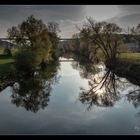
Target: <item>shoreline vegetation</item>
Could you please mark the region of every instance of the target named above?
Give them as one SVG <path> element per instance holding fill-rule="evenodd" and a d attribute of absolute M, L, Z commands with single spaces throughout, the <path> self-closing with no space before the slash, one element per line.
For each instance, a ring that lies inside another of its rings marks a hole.
<path fill-rule="evenodd" d="M 126 78 L 128 80 L 134 84 L 140 86 L 140 57 L 140 53 L 123 53 L 125 54 L 121 54 L 121 55 L 117 62 L 116 61 L 116 66 L 112 70 L 117 76 Z M 0 53 L 0 76 L 1 82 L 4 81 L 5 81 L 11 77 L 11 80 L 6 82 L 3 82 L 3 84 L 6 83 L 7 83 L 6 85 L 2 85 L 2 83 L 1 84 L 2 86 L 7 87 L 9 85 L 14 84 L 14 81 L 12 82 L 13 73 L 15 72 L 15 59 L 14 55 L 10 56 L 2 55 L 4 54 Z M 106 65 L 107 68 L 111 68 L 111 66 L 108 66 Z M 1 50 L 0 50 L 1 53 L 3 51 Z M 13 51 L 12 54 L 14 54 Z"/>
<path fill-rule="evenodd" d="M 112 70 L 117 76 L 126 78 L 128 80 L 132 83 L 136 85 L 140 86 L 140 60 L 139 58 L 139 62 L 136 62 L 134 59 L 133 57 L 132 60 L 128 59 L 130 60 L 124 59 L 119 59 L 116 63 L 115 69 L 114 67 Z M 110 68 L 110 66 L 108 66 L 106 67 Z"/>
<path fill-rule="evenodd" d="M 15 66 L 14 67 L 15 63 L 15 59 L 14 56 L 8 56 L 0 54 L 0 76 L 5 75 L 8 73 L 9 73 L 14 70 Z"/>
<path fill-rule="evenodd" d="M 127 78 L 129 81 L 137 85 L 140 85 L 140 57 L 140 53 L 122 53 L 119 58 L 117 62 L 116 63 L 115 69 L 114 67 L 112 70 L 114 73 L 115 71 L 115 74 L 121 77 Z M 15 59 L 14 54 L 15 56 L 15 51 L 12 51 L 12 56 L 7 56 L 3 54 L 3 50 L 1 48 L 0 51 L 0 79 L 6 80 L 7 75 L 8 77 L 13 75 L 13 73 L 15 70 Z M 109 68 L 111 68 L 111 66 L 109 66 L 105 65 Z M 1 78 L 4 77 L 5 77 L 5 78 Z"/>
<path fill-rule="evenodd" d="M 17 47 L 14 49 L 10 49 L 6 48 L 0 49 L 0 78 L 1 82 L 16 75 L 20 73 L 25 73 L 22 75 L 34 76 L 34 72 L 39 70 L 44 71 L 46 67 L 47 67 L 51 64 L 55 64 L 59 61 L 59 57 L 64 55 L 67 53 L 74 53 L 75 57 L 78 62 L 89 63 L 93 64 L 102 61 L 105 63 L 106 67 L 110 69 L 118 75 L 126 78 L 130 81 L 135 84 L 140 85 L 140 53 L 133 53 L 130 48 L 126 47 L 124 42 L 139 42 L 139 35 L 140 23 L 135 29 L 134 27 L 131 33 L 126 40 L 125 37 L 121 33 L 122 29 L 115 23 L 99 22 L 94 21 L 92 18 L 87 18 L 87 22 L 84 24 L 79 33 L 73 35 L 72 40 L 60 43 L 59 40 L 58 32 L 60 32 L 58 24 L 54 22 L 49 22 L 48 24 L 44 24 L 42 20 L 36 19 L 32 15 L 20 24 L 11 28 L 7 30 L 9 39 L 15 38 L 11 42 Z"/>

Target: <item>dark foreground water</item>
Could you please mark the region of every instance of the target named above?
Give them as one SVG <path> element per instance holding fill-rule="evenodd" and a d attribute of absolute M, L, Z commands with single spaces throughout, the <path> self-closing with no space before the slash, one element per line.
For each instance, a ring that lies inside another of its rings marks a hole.
<path fill-rule="evenodd" d="M 104 86 L 100 89 L 93 89 L 92 87 L 98 84 L 99 79 L 105 75 L 105 71 L 103 66 L 100 66 L 100 72 L 91 76 L 91 75 L 87 79 L 81 77 L 84 77 L 81 71 L 75 68 L 73 62 L 61 62 L 60 65 L 57 76 L 59 80 L 51 85 L 51 89 L 50 96 L 41 104 L 48 104 L 43 107 L 39 107 L 40 100 L 44 97 L 40 97 L 34 102 L 32 99 L 32 104 L 31 106 L 31 100 L 29 101 L 23 98 L 21 100 L 18 95 L 16 98 L 17 104 L 13 104 L 13 92 L 11 87 L 7 87 L 7 88 L 0 92 L 0 134 L 140 134 L 140 108 L 139 110 L 140 98 L 139 87 L 129 82 L 124 78 L 120 78 L 116 81 L 116 85 L 115 94 L 110 91 L 110 94 L 107 95 L 108 90 L 112 90 L 108 83 L 108 89 Z M 38 108 L 37 111 L 32 111 L 31 108 L 32 105 L 34 106 L 37 102 Z M 96 97 L 93 90 L 90 94 L 90 88 L 97 91 Z M 87 83 L 92 80 L 91 84 Z M 43 95 L 38 94 L 38 97 Z M 126 95 L 130 95 L 129 97 Z"/>

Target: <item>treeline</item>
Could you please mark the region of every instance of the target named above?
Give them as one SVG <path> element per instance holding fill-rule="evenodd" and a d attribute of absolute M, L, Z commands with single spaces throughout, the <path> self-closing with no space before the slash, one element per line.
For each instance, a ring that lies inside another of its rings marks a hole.
<path fill-rule="evenodd" d="M 34 16 L 30 16 L 20 24 L 9 29 L 8 30 L 8 36 L 12 43 L 13 43 L 17 46 L 18 50 L 15 56 L 16 62 L 16 70 L 24 71 L 28 71 L 28 72 L 33 74 L 36 70 L 41 69 L 45 69 L 48 64 L 57 62 L 62 52 L 65 54 L 70 52 L 74 54 L 74 58 L 82 61 L 95 63 L 100 61 L 104 61 L 106 65 L 111 65 L 111 67 L 115 66 L 117 60 L 120 53 L 125 51 L 130 52 L 131 50 L 124 44 L 131 41 L 136 42 L 140 44 L 140 24 L 139 24 L 131 29 L 128 34 L 123 34 L 123 29 L 118 26 L 118 25 L 114 23 L 102 22 L 97 22 L 91 18 L 87 18 L 87 23 L 86 21 L 80 29 L 79 27 L 79 33 L 73 35 L 73 40 L 67 42 L 63 42 L 63 51 L 60 45 L 58 33 L 60 31 L 58 23 L 52 22 L 47 23 L 49 24 L 44 24 L 42 20 L 38 19 L 37 20 Z"/>
<path fill-rule="evenodd" d="M 64 46 L 63 51 L 66 52 L 71 52 L 75 53 L 75 55 L 83 56 L 84 58 L 94 62 L 99 61 L 101 60 L 99 59 L 103 59 L 105 63 L 115 65 L 116 61 L 118 57 L 121 52 L 130 52 L 131 50 L 125 44 L 125 43 L 134 42 L 140 44 L 140 24 L 139 24 L 131 29 L 130 29 L 129 33 L 125 34 L 123 34 L 123 29 L 118 26 L 118 25 L 114 23 L 102 22 L 97 22 L 91 18 L 87 18 L 87 22 L 80 28 L 79 29 L 80 32 L 74 35 L 72 39 L 76 39 L 65 43 Z"/>
<path fill-rule="evenodd" d="M 8 36 L 11 41 L 16 47 L 16 51 L 13 56 L 14 57 L 11 57 L 15 59 L 15 63 L 12 64 L 12 69 L 10 70 L 6 73 L 1 76 L 0 77 L 0 91 L 4 89 L 9 85 L 12 89 L 12 96 L 11 94 L 12 101 L 10 101 L 18 106 L 21 106 L 26 108 L 26 109 L 31 111 L 33 112 L 37 112 L 40 108 L 44 108 L 48 105 L 50 93 L 52 88 L 51 89 L 52 84 L 57 82 L 58 78 L 57 76 L 57 72 L 59 67 L 59 57 L 61 52 L 59 48 L 59 39 L 58 32 L 60 31 L 59 28 L 58 24 L 54 22 L 49 22 L 48 24 L 44 24 L 42 20 L 38 19 L 37 20 L 34 16 L 30 16 L 21 23 L 19 25 L 11 27 L 8 31 Z M 5 55 L 10 55 L 9 49 L 5 49 L 4 52 Z"/>

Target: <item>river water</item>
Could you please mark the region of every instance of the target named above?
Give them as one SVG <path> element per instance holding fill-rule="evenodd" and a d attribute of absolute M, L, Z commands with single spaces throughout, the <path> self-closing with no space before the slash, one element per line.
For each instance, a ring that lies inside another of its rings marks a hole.
<path fill-rule="evenodd" d="M 44 96 L 40 93 L 37 95 L 36 100 L 26 100 L 29 95 L 24 96 L 15 94 L 13 92 L 12 87 L 8 87 L 0 92 L 0 134 L 140 134 L 140 108 L 139 110 L 140 102 L 140 87 L 131 83 L 124 78 L 115 78 L 117 79 L 115 83 L 116 87 L 116 93 L 113 92 L 112 85 L 108 82 L 107 87 L 103 85 L 101 89 L 97 87 L 101 84 L 102 85 L 101 79 L 106 74 L 106 70 L 102 64 L 98 65 L 99 72 L 92 75 L 91 74 L 87 76 L 77 65 L 74 61 L 68 61 L 66 62 L 60 62 L 60 66 L 56 75 L 57 81 L 55 82 L 51 82 L 51 88 L 49 96 Z M 16 103 L 13 101 L 16 97 Z M 20 96 L 24 97 L 21 100 Z M 37 107 L 36 112 L 34 107 Z M 45 98 L 45 101 L 41 100 Z M 92 87 L 97 86 L 94 88 Z"/>

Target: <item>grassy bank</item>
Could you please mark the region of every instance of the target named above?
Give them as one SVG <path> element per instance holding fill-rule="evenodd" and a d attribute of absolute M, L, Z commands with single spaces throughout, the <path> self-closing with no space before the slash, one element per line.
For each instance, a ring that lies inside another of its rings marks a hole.
<path fill-rule="evenodd" d="M 113 70 L 116 74 L 117 75 L 121 77 L 125 77 L 126 78 L 131 82 L 137 85 L 140 85 L 140 59 L 138 60 L 133 58 L 129 59 L 123 58 L 124 59 L 120 58 L 116 63 L 114 68 L 113 69 Z"/>
<path fill-rule="evenodd" d="M 136 63 L 140 64 L 140 53 L 121 53 L 119 57 L 121 60 L 128 61 L 132 63 Z"/>
<path fill-rule="evenodd" d="M 13 70 L 14 70 L 14 64 L 15 60 L 14 57 L 15 52 L 13 49 L 12 54 L 13 56 L 7 56 L 3 54 L 3 50 L 1 48 L 0 51 L 0 75 L 4 75 L 8 73 Z"/>
<path fill-rule="evenodd" d="M 119 59 L 127 61 L 136 62 L 140 64 L 140 53 L 120 53 L 118 56 Z M 98 52 L 98 56 L 101 61 L 104 61 L 105 60 L 104 55 L 100 49 Z"/>
<path fill-rule="evenodd" d="M 115 74 L 121 77 L 125 77 L 126 78 L 131 82 L 137 85 L 140 85 L 140 53 L 121 53 L 118 57 L 117 61 L 114 65 L 114 63 L 110 64 L 107 64 L 106 66 L 111 69 L 112 69 L 113 72 L 115 72 Z"/>
<path fill-rule="evenodd" d="M 115 66 L 114 70 L 116 74 L 118 74 L 120 76 L 129 77 L 135 81 L 139 81 L 140 84 L 140 53 L 121 53 L 119 56 L 119 58 L 116 65 Z M 14 56 L 7 56 L 3 55 L 3 50 L 0 50 L 0 75 L 3 75 L 8 73 L 14 70 L 14 61 L 15 63 L 14 55 L 16 51 L 17 50 L 12 50 L 12 55 Z M 101 53 L 100 51 L 100 55 L 102 55 Z"/>
<path fill-rule="evenodd" d="M 14 61 L 15 61 L 13 57 L 4 56 L 0 55 L 0 75 L 6 74 L 7 73 L 13 70 L 14 68 Z"/>

